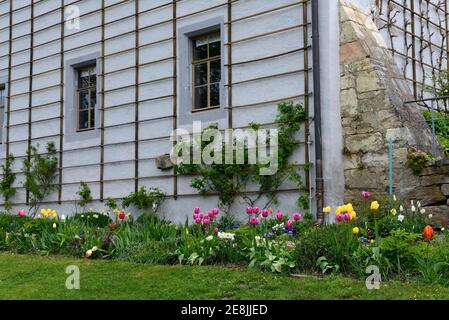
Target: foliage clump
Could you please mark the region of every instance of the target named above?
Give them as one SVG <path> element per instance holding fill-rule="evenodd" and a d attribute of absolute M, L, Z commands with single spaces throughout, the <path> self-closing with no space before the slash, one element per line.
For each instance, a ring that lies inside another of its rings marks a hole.
<path fill-rule="evenodd" d="M 12 154 L 8 154 L 5 160 L 5 163 L 1 165 L 2 174 L 2 178 L 0 181 L 0 193 L 3 198 L 4 202 L 4 208 L 9 212 L 12 207 L 11 199 L 16 193 L 16 188 L 12 187 L 16 179 L 16 176 L 12 168 L 14 161 L 14 157 Z"/>

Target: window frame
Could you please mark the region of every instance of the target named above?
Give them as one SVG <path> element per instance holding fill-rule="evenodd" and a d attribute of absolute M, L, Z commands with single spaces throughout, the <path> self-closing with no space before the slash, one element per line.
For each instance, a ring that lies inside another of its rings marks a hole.
<path fill-rule="evenodd" d="M 95 106 L 91 107 L 91 96 L 93 92 L 96 97 L 96 105 L 98 105 L 97 88 L 98 90 L 97 76 L 98 78 L 97 70 L 97 66 L 95 62 L 91 64 L 76 68 L 76 75 L 77 83 L 75 93 L 76 91 L 76 114 L 77 112 L 76 121 L 76 132 L 82 132 L 91 131 L 96 129 L 96 110 Z M 95 77 L 95 85 L 81 88 L 80 86 L 81 82 L 81 72 L 86 69 L 90 69 L 95 70 L 94 74 L 89 72 L 89 82 L 92 75 L 96 76 Z M 89 126 L 86 128 L 80 128 L 80 118 L 81 112 L 88 112 L 88 122 Z M 88 108 L 83 110 L 81 106 L 80 96 L 81 92 L 88 92 Z M 93 122 L 92 119 L 92 113 L 93 115 Z"/>
<path fill-rule="evenodd" d="M 190 38 L 192 57 L 191 62 L 192 78 L 191 82 L 192 84 L 192 99 L 191 112 L 196 113 L 204 111 L 219 109 L 221 108 L 221 91 L 220 89 L 222 81 L 222 47 L 223 45 L 221 35 L 221 30 L 219 29 L 200 34 Z M 195 60 L 195 41 L 200 38 L 205 38 L 203 37 L 208 37 L 207 44 L 207 56 L 205 59 Z M 203 108 L 196 108 L 196 88 L 207 87 L 207 107 Z M 207 64 L 207 80 L 206 84 L 200 85 L 196 85 L 196 65 Z M 210 55 L 210 36 L 218 34 L 220 45 L 220 54 L 212 57 Z M 220 69 L 220 80 L 217 82 L 211 82 L 211 62 L 215 61 L 219 61 Z M 219 90 L 218 105 L 211 106 L 211 85 L 218 85 Z"/>

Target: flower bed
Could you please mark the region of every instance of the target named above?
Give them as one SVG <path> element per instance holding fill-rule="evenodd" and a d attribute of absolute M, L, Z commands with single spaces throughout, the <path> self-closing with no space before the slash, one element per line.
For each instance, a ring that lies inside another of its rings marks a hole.
<path fill-rule="evenodd" d="M 113 259 L 152 264 L 187 264 L 200 265 L 223 264 L 238 264 L 275 272 L 341 273 L 364 277 L 368 266 L 378 267 L 383 279 L 398 277 L 402 278 L 417 277 L 429 282 L 444 282 L 449 274 L 449 235 L 443 226 L 434 226 L 418 202 L 405 206 L 394 198 L 373 200 L 368 192 L 364 192 L 358 204 L 347 204 L 334 208 L 327 207 L 323 209 L 330 221 L 333 216 L 329 213 L 335 211 L 335 222 L 318 227 L 310 214 L 293 213 L 287 214 L 279 210 L 250 207 L 246 209 L 247 220 L 238 221 L 214 208 L 205 213 L 199 208 L 194 208 L 191 218 L 182 225 L 163 220 L 152 214 L 146 214 L 134 219 L 131 213 L 118 209 L 109 212 L 77 214 L 67 218 L 51 209 L 43 209 L 37 218 L 28 217 L 22 209 L 16 216 L 0 214 L 0 249 L 22 253 L 45 254 L 59 254 L 90 258 Z"/>

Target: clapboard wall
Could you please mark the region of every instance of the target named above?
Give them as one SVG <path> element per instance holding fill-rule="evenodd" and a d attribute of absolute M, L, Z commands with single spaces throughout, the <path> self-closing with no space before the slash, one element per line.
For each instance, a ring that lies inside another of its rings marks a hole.
<path fill-rule="evenodd" d="M 224 119 L 218 119 L 221 128 L 244 128 L 252 121 L 272 127 L 279 102 L 291 100 L 304 103 L 308 110 L 312 105 L 312 64 L 310 2 L 294 0 L 184 0 L 180 1 L 160 0 L 121 1 L 117 0 L 15 0 L 0 2 L 0 82 L 6 81 L 9 95 L 6 108 L 3 139 L 0 152 L 3 160 L 9 151 L 17 158 L 15 164 L 17 195 L 13 200 L 17 209 L 26 206 L 26 193 L 22 186 L 23 177 L 21 169 L 28 145 L 39 145 L 42 152 L 47 141 L 55 141 L 60 159 L 58 183 L 61 191 L 52 193 L 45 205 L 57 208 L 68 213 L 73 211 L 73 202 L 81 180 L 88 182 L 94 197 L 93 208 L 102 208 L 102 200 L 112 197 L 123 197 L 141 186 L 159 187 L 170 195 L 161 212 L 174 219 L 184 219 L 187 209 L 196 205 L 216 206 L 217 196 L 200 197 L 189 185 L 191 178 L 173 175 L 173 171 L 162 171 L 156 168 L 155 157 L 171 151 L 170 133 L 182 123 L 180 108 L 184 105 L 179 93 L 190 83 L 180 83 L 182 72 L 187 72 L 182 57 L 186 52 L 180 41 L 180 31 L 210 19 L 222 19 L 223 59 L 222 81 L 225 92 Z M 72 106 L 68 80 L 69 62 L 98 55 L 98 123 L 94 133 L 86 138 L 76 139 L 67 131 L 67 121 L 71 121 L 69 111 Z M 280 196 L 283 210 L 297 210 L 295 203 L 299 191 L 286 183 Z M 67 18 L 66 8 L 74 4 L 80 9 L 80 30 L 67 28 L 64 22 Z M 312 162 L 313 149 L 304 143 L 291 160 L 299 164 Z M 313 128 L 305 125 L 297 137 L 303 143 Z M 235 211 L 239 211 L 245 204 L 237 204 Z M 309 177 L 304 178 L 311 185 Z"/>

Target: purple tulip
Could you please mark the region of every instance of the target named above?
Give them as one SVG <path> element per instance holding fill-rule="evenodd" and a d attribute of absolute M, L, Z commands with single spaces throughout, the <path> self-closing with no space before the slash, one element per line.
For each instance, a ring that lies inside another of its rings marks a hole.
<path fill-rule="evenodd" d="M 247 207 L 246 209 L 246 213 L 249 215 L 252 214 L 253 208 L 251 207 Z"/>
<path fill-rule="evenodd" d="M 292 227 L 293 223 L 291 220 L 287 220 L 289 221 L 286 221 L 286 227 L 289 229 Z"/>
<path fill-rule="evenodd" d="M 341 214 L 339 214 L 336 216 L 336 220 L 339 222 L 343 220 L 343 215 Z"/>
<path fill-rule="evenodd" d="M 253 217 L 250 219 L 250 223 L 253 225 L 257 225 L 259 222 L 258 218 L 257 217 Z"/>
<path fill-rule="evenodd" d="M 199 215 L 195 213 L 194 215 L 193 213 L 193 219 L 195 220 L 199 218 Z"/>
<path fill-rule="evenodd" d="M 279 220 L 282 220 L 283 218 L 283 213 L 280 211 L 279 210 L 276 214 L 276 218 Z"/>
<path fill-rule="evenodd" d="M 195 220 L 196 224 L 200 224 L 201 223 L 201 219 L 199 218 L 198 218 Z"/>
<path fill-rule="evenodd" d="M 257 207 L 253 207 L 252 210 L 253 215 L 254 214 L 258 214 L 259 212 L 259 208 Z"/>
<path fill-rule="evenodd" d="M 207 218 L 206 218 L 203 220 L 203 224 L 206 225 L 210 224 L 209 223 L 209 219 Z"/>
<path fill-rule="evenodd" d="M 366 191 L 363 191 L 362 193 L 362 197 L 366 199 L 369 199 L 371 196 L 370 192 Z"/>
<path fill-rule="evenodd" d="M 199 207 L 195 207 L 194 209 L 194 213 L 197 214 L 201 213 L 200 212 L 200 208 Z"/>
<path fill-rule="evenodd" d="M 344 216 L 344 220 L 346 221 L 350 221 L 351 219 L 351 217 L 349 213 L 345 213 Z"/>
<path fill-rule="evenodd" d="M 269 215 L 269 213 L 267 209 L 263 209 L 262 212 L 262 217 L 267 218 Z"/>
<path fill-rule="evenodd" d="M 296 221 L 298 221 L 302 219 L 302 215 L 299 213 L 294 213 L 293 215 L 293 219 Z"/>
<path fill-rule="evenodd" d="M 204 214 L 200 213 L 202 214 L 199 214 L 199 218 L 202 219 L 205 217 Z"/>

